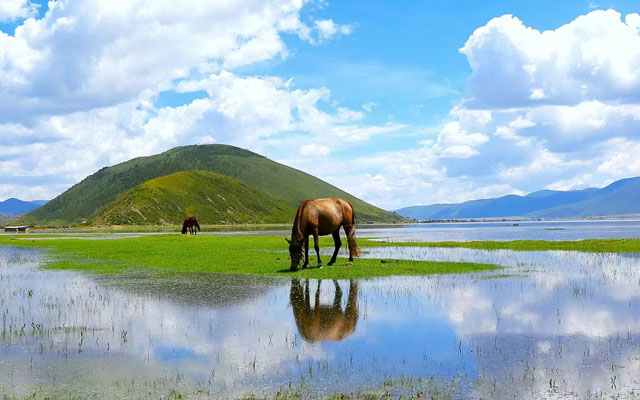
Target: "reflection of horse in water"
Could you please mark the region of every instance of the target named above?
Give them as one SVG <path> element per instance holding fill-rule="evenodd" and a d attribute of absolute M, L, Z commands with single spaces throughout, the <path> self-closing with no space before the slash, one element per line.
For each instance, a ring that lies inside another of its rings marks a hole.
<path fill-rule="evenodd" d="M 200 231 L 200 227 L 196 217 L 193 216 L 185 218 L 182 229 L 182 234 L 186 234 L 188 229 L 190 234 L 194 234 L 193 235 L 197 234 L 197 231 Z"/>
<path fill-rule="evenodd" d="M 308 341 L 340 341 L 352 334 L 355 329 L 358 320 L 357 301 L 357 283 L 350 281 L 348 300 L 344 312 L 341 307 L 342 291 L 338 283 L 334 279 L 335 291 L 333 305 L 320 305 L 320 287 L 321 281 L 319 281 L 315 295 L 315 303 L 313 309 L 311 306 L 309 280 L 305 280 L 304 289 L 300 280 L 292 278 L 290 297 L 296 323 L 301 336 Z"/>

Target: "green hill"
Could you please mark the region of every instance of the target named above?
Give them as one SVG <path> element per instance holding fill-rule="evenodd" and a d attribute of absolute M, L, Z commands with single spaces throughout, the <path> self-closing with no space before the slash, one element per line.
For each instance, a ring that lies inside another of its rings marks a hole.
<path fill-rule="evenodd" d="M 232 146 L 215 144 L 178 147 L 157 155 L 132 159 L 126 162 L 102 169 L 86 178 L 40 208 L 31 212 L 20 218 L 22 223 L 54 225 L 74 225 L 93 219 L 106 210 L 109 204 L 125 192 L 149 180 L 178 172 L 194 170 L 203 170 L 218 173 L 235 179 L 249 186 L 285 201 L 295 207 L 306 198 L 341 197 L 351 202 L 361 222 L 371 221 L 380 222 L 402 221 L 402 217 L 371 205 L 317 178 L 298 170 L 275 162 L 255 153 Z"/>
<path fill-rule="evenodd" d="M 150 180 L 127 191 L 120 196 L 92 221 L 96 224 L 154 225 L 176 225 L 181 223 L 185 216 L 196 215 L 201 224 L 248 223 L 287 223 L 296 210 L 291 204 L 248 186 L 234 179 L 219 174 L 206 171 L 186 171 Z"/>

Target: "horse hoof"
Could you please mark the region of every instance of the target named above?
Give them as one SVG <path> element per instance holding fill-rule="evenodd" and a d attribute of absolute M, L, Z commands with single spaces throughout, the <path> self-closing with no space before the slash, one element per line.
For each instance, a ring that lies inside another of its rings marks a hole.
<path fill-rule="evenodd" d="M 347 261 L 347 266 L 352 266 L 353 264 L 353 262 L 349 261 L 348 263 Z"/>
<path fill-rule="evenodd" d="M 318 264 L 318 269 L 323 269 L 323 265 L 321 263 L 319 266 Z"/>

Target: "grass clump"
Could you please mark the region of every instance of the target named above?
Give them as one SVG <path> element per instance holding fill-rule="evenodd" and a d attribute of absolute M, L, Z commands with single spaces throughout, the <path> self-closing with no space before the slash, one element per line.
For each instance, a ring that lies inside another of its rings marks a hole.
<path fill-rule="evenodd" d="M 640 239 L 592 239 L 572 241 L 519 240 L 513 241 L 480 241 L 458 242 L 446 241 L 448 242 L 391 242 L 367 240 L 361 240 L 363 246 L 370 247 L 386 247 L 390 246 L 401 247 L 426 247 L 449 248 L 463 248 L 493 250 L 536 251 L 549 251 L 553 250 L 607 253 L 640 253 Z"/>
<path fill-rule="evenodd" d="M 328 267 L 329 256 L 324 257 L 325 269 L 312 268 L 291 272 L 286 243 L 282 237 L 266 236 L 186 236 L 174 235 L 152 235 L 132 238 L 97 240 L 85 240 L 70 238 L 41 238 L 33 236 L 23 236 L 19 238 L 11 236 L 0 237 L 0 244 L 48 249 L 52 259 L 46 268 L 85 270 L 100 273 L 118 273 L 130 269 L 151 268 L 168 272 L 241 274 L 329 279 L 352 279 L 383 276 L 463 273 L 498 269 L 498 266 L 478 263 L 368 259 L 361 258 L 356 260 L 353 266 L 346 267 L 347 258 L 339 258 L 334 266 Z M 311 266 L 315 265 L 315 255 L 309 259 Z M 332 241 L 328 239 L 323 242 L 332 245 Z"/>

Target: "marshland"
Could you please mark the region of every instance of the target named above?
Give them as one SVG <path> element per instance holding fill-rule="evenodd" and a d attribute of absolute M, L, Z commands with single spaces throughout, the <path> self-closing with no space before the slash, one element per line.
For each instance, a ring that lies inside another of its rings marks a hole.
<path fill-rule="evenodd" d="M 587 222 L 461 225 L 412 225 L 358 231 L 362 255 L 348 268 L 344 252 L 332 268 L 288 271 L 286 244 L 279 232 L 260 236 L 205 234 L 196 236 L 166 235 L 0 235 L 0 308 L 3 317 L 0 338 L 0 395 L 9 398 L 340 398 L 541 398 L 555 397 L 584 398 L 635 397 L 639 391 L 640 353 L 640 221 Z M 322 257 L 332 253 L 331 238 L 322 238 Z M 433 234 L 447 243 L 426 242 Z M 493 237 L 493 241 L 477 241 L 479 235 Z"/>

